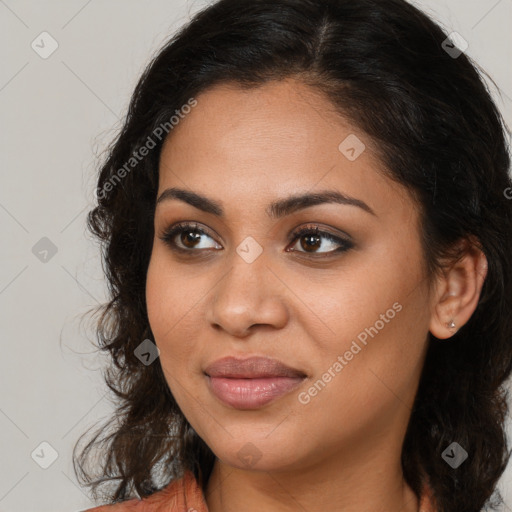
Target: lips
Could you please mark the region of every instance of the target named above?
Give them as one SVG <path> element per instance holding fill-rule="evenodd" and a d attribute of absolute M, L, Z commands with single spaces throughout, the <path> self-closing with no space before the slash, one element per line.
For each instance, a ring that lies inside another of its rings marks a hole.
<path fill-rule="evenodd" d="M 263 357 L 251 357 L 247 359 L 240 359 L 233 357 L 226 357 L 208 365 L 204 371 L 210 391 L 223 403 L 237 409 L 257 409 L 287 394 L 300 385 L 306 377 L 305 373 L 295 368 L 290 367 L 277 360 Z"/>
<path fill-rule="evenodd" d="M 248 378 L 285 377 L 305 377 L 305 374 L 299 370 L 287 366 L 277 360 L 263 357 L 252 357 L 245 359 L 240 359 L 233 357 L 227 357 L 218 360 L 206 367 L 205 373 L 211 377 L 238 378 Z"/>

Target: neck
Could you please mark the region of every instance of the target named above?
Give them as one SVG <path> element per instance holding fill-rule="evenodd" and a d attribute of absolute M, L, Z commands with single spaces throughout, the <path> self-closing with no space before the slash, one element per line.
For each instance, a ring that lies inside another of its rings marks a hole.
<path fill-rule="evenodd" d="M 352 464 L 345 458 L 338 458 L 327 464 L 323 461 L 321 466 L 304 467 L 297 471 L 259 471 L 236 468 L 225 464 L 217 459 L 207 485 L 206 498 L 209 512 L 233 512 L 241 510 L 245 512 L 258 512 L 262 510 L 270 512 L 288 512 L 300 510 L 311 512 L 334 510 L 341 512 L 364 512 L 385 511 L 418 512 L 419 508 L 418 498 L 404 480 L 400 464 L 395 464 L 392 471 L 388 465 L 379 467 L 377 457 L 370 458 L 366 464 Z M 332 467 L 332 462 L 336 462 L 336 467 Z"/>

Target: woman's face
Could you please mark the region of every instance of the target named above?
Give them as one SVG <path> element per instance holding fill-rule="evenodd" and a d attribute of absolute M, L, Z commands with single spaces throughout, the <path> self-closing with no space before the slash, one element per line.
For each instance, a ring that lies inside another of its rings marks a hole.
<path fill-rule="evenodd" d="M 149 318 L 168 385 L 186 418 L 219 459 L 230 466 L 268 470 L 303 468 L 326 462 L 360 463 L 365 453 L 397 464 L 425 354 L 431 310 L 420 242 L 419 211 L 404 188 L 381 175 L 382 164 L 373 156 L 367 136 L 338 115 L 326 99 L 300 82 L 288 80 L 247 91 L 220 85 L 197 97 L 197 104 L 172 131 L 161 153 L 159 190 L 155 218 L 155 237 L 147 278 L 147 303 Z M 214 368 L 213 363 L 228 356 L 238 359 L 267 358 L 245 365 L 237 361 Z M 164 240 L 165 232 L 179 223 L 193 223 Z M 329 193 L 352 198 L 330 202 L 316 195 Z M 168 189 L 181 189 L 194 196 L 175 198 Z M 277 361 L 293 370 L 288 373 L 272 363 Z M 305 196 L 301 201 L 286 203 L 293 196 Z M 293 235 L 299 228 L 310 228 L 305 234 Z M 283 204 L 269 210 L 275 201 Z"/>

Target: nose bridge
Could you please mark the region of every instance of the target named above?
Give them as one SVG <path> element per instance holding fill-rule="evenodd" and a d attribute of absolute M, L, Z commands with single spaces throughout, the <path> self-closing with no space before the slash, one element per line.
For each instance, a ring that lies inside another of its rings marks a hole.
<path fill-rule="evenodd" d="M 280 292 L 282 285 L 269 268 L 271 261 L 269 252 L 265 251 L 262 246 L 251 237 L 247 237 L 238 245 L 230 256 L 228 272 L 218 284 L 210 305 L 211 321 L 232 332 L 244 332 L 253 324 L 271 324 L 275 326 L 281 326 L 286 319 L 286 308 Z"/>
<path fill-rule="evenodd" d="M 250 236 L 236 247 L 229 259 L 230 270 L 222 283 L 220 283 L 222 290 L 225 294 L 225 298 L 236 300 L 240 306 L 247 302 L 247 306 L 254 308 L 264 299 L 266 295 L 271 295 L 273 287 L 269 279 L 270 271 L 268 267 L 269 263 L 269 255 L 268 251 L 264 251 L 263 247 Z"/>
<path fill-rule="evenodd" d="M 231 285 L 244 287 L 255 286 L 262 282 L 266 282 L 266 275 L 270 272 L 267 266 L 271 265 L 272 256 L 270 247 L 265 243 L 269 236 L 264 233 L 265 228 L 258 226 L 255 228 L 263 230 L 256 235 L 252 229 L 254 237 L 247 233 L 247 224 L 253 225 L 250 221 L 244 223 L 239 216 L 237 224 L 238 231 L 232 231 L 234 244 L 230 244 L 227 260 L 227 265 L 230 269 L 227 279 L 231 281 Z"/>

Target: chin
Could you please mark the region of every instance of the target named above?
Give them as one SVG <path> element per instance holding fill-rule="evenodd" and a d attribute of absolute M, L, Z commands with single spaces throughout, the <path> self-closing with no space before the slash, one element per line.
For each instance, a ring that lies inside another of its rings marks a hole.
<path fill-rule="evenodd" d="M 303 446 L 303 439 L 294 442 L 292 437 L 284 435 L 272 437 L 272 435 L 251 435 L 247 433 L 243 435 L 230 437 L 228 433 L 222 441 L 218 440 L 211 444 L 207 442 L 217 458 L 225 464 L 238 469 L 256 471 L 285 471 L 297 467 L 300 463 L 300 457 L 297 451 L 297 446 Z"/>

